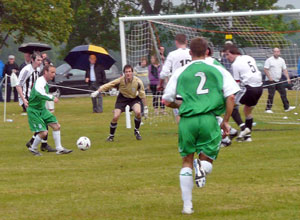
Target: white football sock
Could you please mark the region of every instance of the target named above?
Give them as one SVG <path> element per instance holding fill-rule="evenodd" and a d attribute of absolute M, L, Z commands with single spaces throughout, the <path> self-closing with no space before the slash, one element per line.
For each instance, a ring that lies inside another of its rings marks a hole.
<path fill-rule="evenodd" d="M 213 164 L 205 160 L 201 160 L 201 166 L 206 173 L 206 175 L 210 174 L 212 172 L 212 168 L 213 166 L 211 165 Z"/>
<path fill-rule="evenodd" d="M 55 144 L 57 152 L 58 151 L 60 151 L 64 149 L 61 144 L 61 137 L 60 130 L 56 131 L 51 132 L 53 133 L 53 137 Z"/>
<path fill-rule="evenodd" d="M 182 199 L 184 203 L 184 207 L 187 208 L 191 208 L 193 207 L 192 202 L 192 198 L 193 180 L 192 169 L 188 167 L 185 167 L 180 170 L 179 180 L 180 178 L 180 184 L 182 195 Z"/>
<path fill-rule="evenodd" d="M 33 143 L 31 146 L 32 149 L 37 150 L 38 149 L 38 145 L 39 145 L 42 139 L 41 139 L 39 135 L 36 135 Z"/>

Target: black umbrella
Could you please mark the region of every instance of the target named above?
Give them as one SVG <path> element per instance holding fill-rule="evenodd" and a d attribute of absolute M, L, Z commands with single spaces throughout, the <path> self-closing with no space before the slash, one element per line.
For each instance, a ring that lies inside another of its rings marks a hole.
<path fill-rule="evenodd" d="M 93 54 L 97 57 L 97 61 L 96 62 L 100 64 L 106 69 L 110 69 L 110 68 L 115 62 L 115 61 L 108 53 L 104 48 L 98 46 L 90 45 L 82 45 L 80 46 L 74 47 L 65 58 L 64 60 L 74 69 L 79 69 L 84 70 L 88 69 L 90 65 L 89 61 L 89 57 L 92 53 Z"/>
<path fill-rule="evenodd" d="M 19 51 L 24 53 L 28 53 L 32 54 L 34 51 L 38 51 L 40 52 L 44 51 L 51 50 L 51 46 L 47 45 L 49 44 L 39 43 L 35 43 L 29 42 L 31 43 L 23 43 L 18 49 Z"/>

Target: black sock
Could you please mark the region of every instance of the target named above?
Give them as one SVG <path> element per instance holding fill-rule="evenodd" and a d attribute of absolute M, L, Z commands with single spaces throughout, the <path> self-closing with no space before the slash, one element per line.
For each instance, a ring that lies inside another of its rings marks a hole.
<path fill-rule="evenodd" d="M 35 136 L 38 135 L 38 131 L 37 133 L 36 131 L 32 137 L 29 142 L 30 142 L 32 145 L 35 139 Z"/>
<path fill-rule="evenodd" d="M 46 147 L 47 146 L 48 132 L 46 136 L 41 142 L 41 146 L 43 147 Z"/>
<path fill-rule="evenodd" d="M 139 130 L 141 122 L 141 119 L 139 119 L 135 117 L 134 121 L 135 125 L 135 130 Z"/>
<path fill-rule="evenodd" d="M 117 127 L 117 123 L 112 123 L 111 121 L 110 128 L 110 135 L 113 136 L 114 136 L 115 131 Z"/>
<path fill-rule="evenodd" d="M 245 121 L 246 124 L 246 128 L 247 127 L 251 130 L 252 130 L 253 118 L 249 118 L 251 119 L 246 119 L 246 123 Z"/>
<path fill-rule="evenodd" d="M 232 117 L 238 126 L 241 126 L 239 125 L 243 124 L 243 122 L 240 115 L 238 108 L 234 108 L 231 117 L 232 115 Z"/>
<path fill-rule="evenodd" d="M 243 131 L 246 127 L 245 123 L 243 123 L 239 125 L 241 131 Z"/>

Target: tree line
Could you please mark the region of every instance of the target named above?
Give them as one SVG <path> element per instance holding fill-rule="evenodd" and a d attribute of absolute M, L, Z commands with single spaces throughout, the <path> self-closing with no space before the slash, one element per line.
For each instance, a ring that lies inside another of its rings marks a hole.
<path fill-rule="evenodd" d="M 65 56 L 69 50 L 78 45 L 92 43 L 113 50 L 119 50 L 119 27 L 118 18 L 122 16 L 148 15 L 155 14 L 194 13 L 213 12 L 239 11 L 250 10 L 261 10 L 276 9 L 275 5 L 278 0 L 255 0 L 251 1 L 237 0 L 182 0 L 180 4 L 174 4 L 174 1 L 168 0 L 85 0 L 47 0 L 41 1 L 33 0 L 29 1 L 11 0 L 0 0 L 0 53 L 2 48 L 12 43 L 19 44 L 23 43 L 26 37 L 50 44 L 56 46 L 60 46 L 56 50 L 60 52 L 61 58 Z M 279 30 L 298 28 L 300 25 L 286 26 L 282 18 L 279 23 L 276 19 L 276 25 L 272 25 L 268 24 L 268 28 Z M 267 23 L 265 19 L 257 22 L 263 25 Z M 267 22 L 272 23 L 272 19 L 268 19 Z M 286 6 L 291 8 L 294 6 Z"/>

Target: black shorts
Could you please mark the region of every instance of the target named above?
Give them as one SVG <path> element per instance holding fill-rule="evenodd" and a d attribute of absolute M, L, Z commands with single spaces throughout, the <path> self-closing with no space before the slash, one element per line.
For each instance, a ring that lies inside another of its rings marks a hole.
<path fill-rule="evenodd" d="M 252 87 L 247 85 L 244 89 L 240 89 L 242 90 L 236 94 L 236 103 L 238 104 L 242 104 L 246 105 L 250 107 L 255 106 L 258 102 L 263 92 L 263 88 L 262 86 L 258 87 Z"/>
<path fill-rule="evenodd" d="M 130 111 L 132 111 L 132 107 L 136 104 L 137 104 L 137 103 L 141 105 L 141 100 L 138 96 L 135 98 L 128 98 L 124 97 L 120 92 L 119 94 L 116 101 L 115 105 L 115 109 L 119 109 L 123 112 L 125 112 L 125 108 L 128 104 L 130 108 Z"/>

